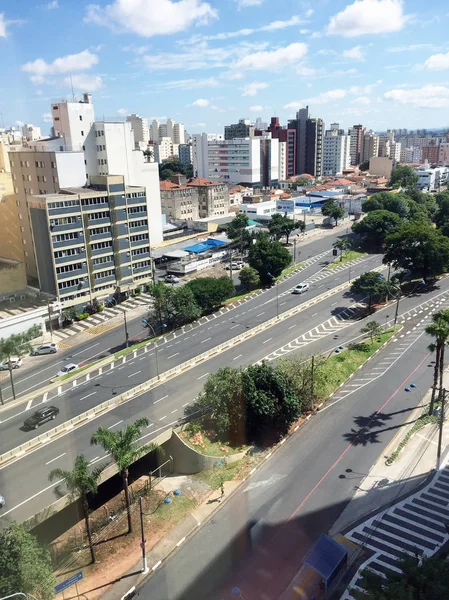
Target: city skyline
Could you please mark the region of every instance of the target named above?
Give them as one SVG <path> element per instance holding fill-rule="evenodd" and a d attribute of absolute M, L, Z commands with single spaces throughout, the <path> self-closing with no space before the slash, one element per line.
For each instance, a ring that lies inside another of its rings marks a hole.
<path fill-rule="evenodd" d="M 223 131 L 224 125 L 244 118 L 269 120 L 275 114 L 284 125 L 303 106 L 309 105 L 313 117 L 323 118 L 325 123 L 338 122 L 345 128 L 359 122 L 378 131 L 394 128 L 443 128 L 448 124 L 445 110 L 449 105 L 449 87 L 444 78 L 449 72 L 449 43 L 444 39 L 449 17 L 442 0 L 436 2 L 434 16 L 430 19 L 417 0 L 364 0 L 309 3 L 280 1 L 274 6 L 266 0 L 231 0 L 224 5 L 216 0 L 159 0 L 155 14 L 152 0 L 135 3 L 117 0 L 79 7 L 63 0 L 53 0 L 42 4 L 0 8 L 0 50 L 9 60 L 3 67 L 5 88 L 0 110 L 5 127 L 34 123 L 47 133 L 51 125 L 49 103 L 63 97 L 80 96 L 84 92 L 94 92 L 97 114 L 120 118 L 127 114 L 136 113 L 163 121 L 168 118 L 184 123 L 188 132 Z"/>

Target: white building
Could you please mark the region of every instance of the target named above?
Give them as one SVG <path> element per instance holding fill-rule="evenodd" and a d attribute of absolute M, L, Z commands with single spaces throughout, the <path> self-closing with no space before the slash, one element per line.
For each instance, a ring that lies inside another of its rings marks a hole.
<path fill-rule="evenodd" d="M 149 133 L 148 122 L 147 118 L 138 116 L 137 114 L 132 114 L 127 116 L 126 120 L 131 123 L 133 131 L 134 137 L 135 147 L 140 148 L 141 144 L 147 146 L 149 139 Z"/>
<path fill-rule="evenodd" d="M 150 141 L 157 142 L 159 141 L 159 128 L 160 124 L 158 120 L 154 119 L 151 124 L 149 130 Z"/>
<path fill-rule="evenodd" d="M 407 163 L 412 164 L 421 162 L 422 152 L 420 146 L 408 147 L 410 148 L 401 147 L 400 162 L 403 163 Z"/>
<path fill-rule="evenodd" d="M 192 135 L 192 159 L 194 175 L 203 178 L 208 178 L 208 141 L 217 141 L 224 140 L 224 134 L 204 133 Z"/>
<path fill-rule="evenodd" d="M 183 124 L 179 123 L 175 123 L 173 127 L 173 131 L 172 138 L 173 143 L 178 145 L 186 143 L 185 132 L 185 128 Z"/>
<path fill-rule="evenodd" d="M 379 156 L 379 136 L 373 132 L 369 131 L 364 134 L 363 146 L 362 153 L 362 161 L 360 162 L 365 162 L 370 160 L 370 158 Z"/>
<path fill-rule="evenodd" d="M 94 108 L 91 94 L 83 94 L 83 100 L 79 102 L 73 101 L 68 101 L 52 104 L 52 111 L 53 125 L 55 136 L 62 138 L 64 142 L 65 150 L 78 151 L 82 150 L 95 119 Z"/>
<path fill-rule="evenodd" d="M 339 123 L 331 124 L 331 129 L 325 132 L 323 148 L 323 175 L 337 175 L 342 174 L 345 169 L 350 165 L 350 136 L 345 134 L 344 130 L 339 129 Z"/>
<path fill-rule="evenodd" d="M 154 160 L 159 163 L 160 163 L 172 156 L 178 156 L 179 152 L 179 144 L 174 144 L 171 138 L 167 136 L 162 136 L 164 137 L 159 137 L 159 141 L 154 144 Z"/>
<path fill-rule="evenodd" d="M 277 213 L 277 200 L 271 200 L 253 204 L 239 204 L 239 213 L 244 213 L 249 219 L 260 220 L 258 221 L 265 220 L 269 221 L 273 214 Z"/>
<path fill-rule="evenodd" d="M 401 144 L 402 143 L 393 141 L 394 142 L 390 142 L 390 158 L 391 158 L 397 162 L 399 162 L 401 157 Z"/>
<path fill-rule="evenodd" d="M 415 171 L 418 176 L 418 181 L 417 186 L 419 190 L 430 191 L 437 190 L 448 182 L 449 176 L 449 167 L 444 167 L 430 168 L 427 163 L 416 168 Z"/>
<path fill-rule="evenodd" d="M 41 138 L 41 131 L 40 127 L 32 125 L 33 124 L 24 124 L 22 127 L 22 134 L 24 138 L 28 141 L 33 141 L 37 140 Z"/>
<path fill-rule="evenodd" d="M 449 143 L 445 142 L 441 142 L 439 146 L 438 160 L 438 164 L 442 166 L 449 165 Z"/>
<path fill-rule="evenodd" d="M 279 181 L 285 181 L 287 177 L 287 142 L 279 142 Z"/>

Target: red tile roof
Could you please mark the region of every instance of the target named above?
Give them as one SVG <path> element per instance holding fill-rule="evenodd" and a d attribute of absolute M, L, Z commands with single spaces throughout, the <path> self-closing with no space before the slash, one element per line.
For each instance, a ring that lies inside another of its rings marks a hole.
<path fill-rule="evenodd" d="M 188 189 L 187 186 L 178 184 L 170 181 L 168 180 L 162 180 L 164 181 L 160 181 L 160 191 L 167 191 L 183 189 Z"/>
<path fill-rule="evenodd" d="M 219 185 L 223 185 L 223 183 L 221 182 L 214 181 L 203 178 L 196 177 L 196 178 L 189 179 L 187 183 L 188 186 L 192 186 L 199 187 L 199 186 L 204 187 Z"/>

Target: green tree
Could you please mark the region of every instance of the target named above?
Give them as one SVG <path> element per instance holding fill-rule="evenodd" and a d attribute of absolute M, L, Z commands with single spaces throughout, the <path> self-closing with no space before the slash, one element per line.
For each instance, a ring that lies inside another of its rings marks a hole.
<path fill-rule="evenodd" d="M 400 574 L 390 569 L 384 577 L 366 568 L 362 573 L 362 581 L 359 585 L 363 588 L 364 592 L 352 589 L 351 594 L 358 600 L 447 600 L 449 596 L 449 564 L 446 559 L 434 556 L 430 557 L 409 556 L 397 564 Z"/>
<path fill-rule="evenodd" d="M 345 236 L 336 240 L 332 245 L 332 246 L 338 250 L 340 250 L 340 261 L 344 260 L 343 259 L 343 253 L 350 248 L 350 243 L 349 238 Z"/>
<path fill-rule="evenodd" d="M 352 231 L 362 238 L 364 246 L 374 249 L 379 252 L 381 251 L 386 237 L 400 228 L 402 221 L 399 215 L 387 210 L 375 210 L 370 212 L 360 221 L 353 224 Z"/>
<path fill-rule="evenodd" d="M 288 245 L 290 233 L 296 228 L 294 221 L 286 216 L 279 213 L 272 214 L 272 216 L 268 224 L 268 228 L 269 232 L 273 239 L 279 241 L 282 237 L 286 236 L 286 242 Z"/>
<path fill-rule="evenodd" d="M 316 368 L 325 360 L 317 357 L 307 357 L 292 354 L 286 358 L 277 360 L 277 369 L 286 375 L 289 379 L 292 385 L 292 389 L 295 393 L 302 401 L 302 406 L 303 410 L 310 410 L 314 408 L 315 392 L 315 388 L 314 381 Z"/>
<path fill-rule="evenodd" d="M 365 172 L 369 170 L 369 160 L 367 160 L 363 162 L 359 165 L 359 170 Z"/>
<path fill-rule="evenodd" d="M 333 218 L 335 220 L 335 224 L 338 225 L 338 220 L 344 217 L 344 209 L 337 204 L 334 200 L 330 200 L 325 202 L 321 209 L 322 214 L 327 217 Z"/>
<path fill-rule="evenodd" d="M 256 243 L 251 246 L 249 254 L 249 265 L 256 270 L 259 274 L 260 279 L 262 283 L 266 284 L 271 282 L 273 277 L 278 277 L 286 267 L 290 265 L 292 261 L 292 257 L 288 249 L 277 241 L 270 241 L 267 235 L 262 233 L 257 236 Z"/>
<path fill-rule="evenodd" d="M 407 165 L 399 165 L 401 164 L 395 166 L 392 170 L 390 178 L 389 185 L 396 188 L 400 187 L 406 189 L 412 189 L 416 188 L 418 181 L 418 176 L 413 168 Z"/>
<path fill-rule="evenodd" d="M 50 554 L 47 549 L 40 546 L 36 538 L 31 534 L 20 523 L 12 522 L 7 528 L 0 532 L 0 592 L 2 596 L 8 596 L 18 592 L 36 595 L 42 600 L 50 600 L 55 597 L 54 586 L 56 582 L 54 575 Z"/>
<path fill-rule="evenodd" d="M 257 287 L 260 283 L 260 278 L 258 272 L 254 268 L 250 267 L 244 267 L 239 274 L 240 283 L 247 288 L 250 289 Z"/>
<path fill-rule="evenodd" d="M 108 453 L 116 464 L 122 479 L 128 518 L 128 533 L 132 533 L 132 523 L 130 507 L 129 478 L 129 467 L 145 454 L 161 449 L 154 443 L 143 445 L 139 445 L 139 441 L 142 429 L 149 425 L 149 420 L 145 417 L 141 417 L 132 424 L 126 426 L 124 430 L 114 431 L 101 426 L 93 435 L 91 439 L 91 444 L 100 445 Z"/>
<path fill-rule="evenodd" d="M 227 226 L 226 231 L 227 236 L 233 242 L 233 246 L 239 247 L 241 254 L 250 247 L 252 240 L 252 233 L 247 229 L 249 221 L 247 215 L 239 212 Z"/>
<path fill-rule="evenodd" d="M 409 198 L 402 194 L 394 194 L 390 192 L 379 192 L 374 194 L 362 204 L 362 208 L 363 212 L 368 213 L 377 210 L 386 210 L 397 214 L 401 217 L 407 217 L 410 211 L 410 204 L 411 202 Z"/>
<path fill-rule="evenodd" d="M 81 500 L 83 514 L 91 557 L 92 563 L 96 562 L 95 548 L 92 538 L 92 534 L 89 516 L 89 511 L 88 494 L 96 495 L 98 491 L 98 482 L 101 475 L 107 465 L 106 464 L 95 466 L 91 471 L 89 463 L 82 453 L 75 458 L 74 467 L 71 471 L 58 468 L 51 471 L 49 475 L 50 481 L 63 479 L 72 500 L 76 499 L 80 496 Z"/>
<path fill-rule="evenodd" d="M 390 292 L 390 285 L 378 272 L 371 271 L 363 274 L 352 282 L 350 289 L 350 294 L 365 295 L 369 297 L 369 307 L 371 307 L 372 301 L 377 302 L 386 299 Z"/>
<path fill-rule="evenodd" d="M 41 328 L 38 326 L 33 326 L 25 332 L 11 335 L 9 338 L 0 338 L 0 361 L 8 361 L 8 367 L 13 398 L 16 399 L 13 374 L 13 366 L 11 359 L 29 354 L 32 352 L 32 347 L 31 340 L 35 338 L 41 334 Z"/>
<path fill-rule="evenodd" d="M 229 277 L 224 276 L 219 278 L 210 277 L 206 277 L 194 279 L 186 284 L 185 287 L 190 289 L 197 304 L 204 313 L 212 312 L 222 306 L 224 301 L 234 295 L 235 291 L 235 286 Z"/>
<path fill-rule="evenodd" d="M 381 325 L 376 321 L 374 320 L 366 323 L 366 325 L 362 328 L 360 330 L 361 333 L 370 335 L 371 343 L 373 345 L 374 337 L 378 336 L 382 333 L 382 329 Z"/>
<path fill-rule="evenodd" d="M 311 185 L 311 180 L 306 177 L 300 176 L 288 181 L 288 185 L 290 189 L 294 190 L 298 190 L 298 188 L 302 188 Z"/>
<path fill-rule="evenodd" d="M 159 163 L 159 175 L 161 180 L 167 180 L 171 179 L 174 175 L 179 174 L 186 175 L 186 170 L 183 164 L 179 160 L 176 159 L 172 160 L 168 160 L 162 163 Z"/>
<path fill-rule="evenodd" d="M 192 290 L 187 286 L 176 287 L 159 282 L 148 286 L 148 292 L 153 299 L 153 305 L 146 319 L 151 323 L 157 323 L 161 331 L 164 325 L 172 329 L 182 326 L 200 317 L 201 315 L 201 310 L 196 301 Z"/>
<path fill-rule="evenodd" d="M 449 239 L 436 230 L 431 225 L 412 222 L 404 224 L 395 232 L 385 237 L 385 246 L 383 262 L 387 264 L 391 263 L 394 267 L 419 272 L 422 277 L 426 282 L 430 274 L 434 276 L 443 272 L 449 264 Z"/>
<path fill-rule="evenodd" d="M 438 389 L 438 397 L 441 398 L 443 384 L 444 362 L 445 348 L 449 340 L 449 310 L 447 309 L 433 313 L 431 323 L 426 327 L 425 332 L 429 335 L 435 338 L 435 342 L 429 345 L 429 350 L 435 353 L 434 380 L 432 389 L 431 400 L 429 406 L 429 415 L 433 415 L 435 397 Z"/>

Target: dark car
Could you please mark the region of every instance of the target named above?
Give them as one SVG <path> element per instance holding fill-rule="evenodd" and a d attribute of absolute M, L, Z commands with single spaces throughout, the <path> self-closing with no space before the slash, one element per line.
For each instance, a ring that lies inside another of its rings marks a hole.
<path fill-rule="evenodd" d="M 42 424 L 48 421 L 55 419 L 59 412 L 58 408 L 53 406 L 49 406 L 38 410 L 24 421 L 25 428 L 30 429 L 36 429 Z"/>

